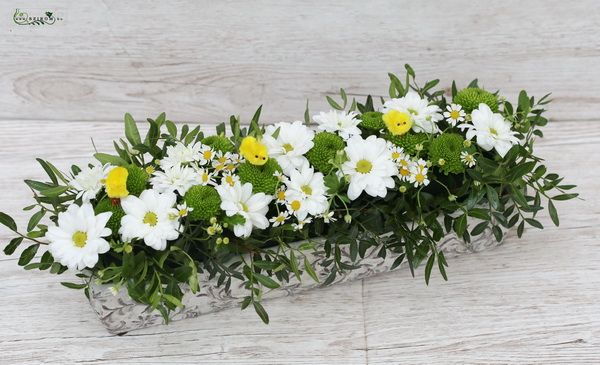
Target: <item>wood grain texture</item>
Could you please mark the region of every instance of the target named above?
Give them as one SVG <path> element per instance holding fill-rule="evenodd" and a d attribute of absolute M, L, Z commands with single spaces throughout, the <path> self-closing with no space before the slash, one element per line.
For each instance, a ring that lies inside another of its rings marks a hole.
<path fill-rule="evenodd" d="M 538 96 L 552 91 L 555 99 L 549 115 L 553 120 L 537 150 L 547 161 L 547 165 L 578 185 L 583 199 L 558 205 L 562 226 L 554 228 L 546 215 L 542 217 L 546 230 L 527 230 L 524 240 L 512 237 L 496 250 L 450 260 L 449 283 L 435 276 L 427 288 L 420 272 L 414 280 L 406 270 L 264 303 L 273 323 L 265 327 L 253 312 L 233 310 L 139 331 L 123 337 L 109 336 L 100 325 L 81 293 L 61 287 L 58 282 L 71 278 L 21 270 L 13 257 L 0 256 L 0 320 L 0 364 L 70 363 L 103 364 L 215 363 L 224 364 L 484 364 L 525 363 L 552 364 L 600 362 L 600 197 L 600 171 L 587 163 L 596 156 L 600 139 L 598 108 L 600 101 L 600 42 L 597 36 L 600 12 L 595 1 L 507 1 L 499 3 L 465 1 L 419 2 L 377 0 L 370 2 L 265 1 L 259 4 L 233 1 L 59 1 L 52 5 L 66 12 L 65 24 L 42 28 L 18 27 L 10 22 L 14 8 L 46 8 L 47 2 L 24 0 L 0 8 L 0 151 L 0 210 L 13 213 L 20 226 L 27 222 L 21 207 L 29 203 L 31 194 L 21 180 L 44 177 L 34 158 L 47 158 L 64 170 L 72 163 L 86 163 L 94 150 L 90 138 L 101 152 L 111 150 L 111 140 L 122 135 L 121 116 L 128 110 L 139 120 L 166 111 L 172 120 L 202 122 L 208 132 L 214 123 L 237 113 L 247 120 L 257 106 L 264 103 L 265 121 L 300 119 L 308 97 L 313 111 L 326 108 L 323 98 L 341 86 L 353 95 L 386 94 L 387 71 L 400 71 L 405 61 L 414 65 L 422 80 L 439 77 L 444 88 L 455 78 L 461 86 L 477 75 L 484 85 L 514 99 L 521 87 Z M 0 226 L 0 241 L 5 242 L 11 235 Z"/>

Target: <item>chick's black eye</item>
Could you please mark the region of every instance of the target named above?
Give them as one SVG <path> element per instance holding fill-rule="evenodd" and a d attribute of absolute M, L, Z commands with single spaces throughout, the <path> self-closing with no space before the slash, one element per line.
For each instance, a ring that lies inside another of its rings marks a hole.
<path fill-rule="evenodd" d="M 266 160 L 266 158 L 264 157 L 261 158 L 264 160 Z"/>
<path fill-rule="evenodd" d="M 260 156 L 256 155 L 255 154 L 255 158 L 258 158 Z"/>

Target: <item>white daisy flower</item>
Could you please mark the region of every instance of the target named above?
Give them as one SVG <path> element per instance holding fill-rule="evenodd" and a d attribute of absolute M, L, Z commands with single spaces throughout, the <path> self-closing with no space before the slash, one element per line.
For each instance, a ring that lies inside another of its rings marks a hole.
<path fill-rule="evenodd" d="M 465 116 L 466 114 L 464 110 L 462 110 L 462 106 L 457 104 L 451 104 L 446 107 L 447 111 L 444 112 L 443 115 L 446 120 L 451 126 L 455 126 L 459 123 L 465 120 Z"/>
<path fill-rule="evenodd" d="M 166 155 L 160 162 L 160 166 L 165 170 L 177 165 L 198 161 L 199 157 L 199 153 L 201 149 L 202 144 L 198 142 L 187 146 L 181 142 L 178 141 L 175 146 L 168 146 L 166 151 Z"/>
<path fill-rule="evenodd" d="M 197 180 L 197 184 L 204 185 L 204 186 L 209 185 L 215 185 L 214 174 L 214 172 L 211 172 L 207 169 L 194 166 L 195 172 L 198 176 Z"/>
<path fill-rule="evenodd" d="M 501 157 L 504 157 L 511 147 L 519 141 L 515 136 L 517 133 L 511 130 L 511 123 L 505 119 L 500 113 L 493 113 L 487 104 L 481 103 L 477 109 L 472 111 L 471 116 L 473 124 L 462 124 L 458 127 L 462 129 L 467 129 L 466 138 L 469 140 L 475 137 L 478 145 L 485 150 L 488 151 L 495 149 Z"/>
<path fill-rule="evenodd" d="M 317 215 L 324 213 L 328 209 L 329 205 L 326 195 L 326 188 L 324 182 L 324 177 L 322 173 L 313 171 L 315 170 L 306 163 L 301 170 L 293 169 L 291 171 L 289 180 L 285 182 L 287 189 L 285 193 L 287 203 L 298 209 L 293 209 L 295 215 L 300 219 L 304 219 L 308 214 Z M 296 201 L 301 204 L 295 203 Z"/>
<path fill-rule="evenodd" d="M 440 108 L 436 105 L 429 105 L 429 101 L 427 99 L 421 98 L 419 94 L 413 91 L 409 91 L 406 96 L 389 100 L 384 103 L 382 110 L 385 114 L 391 110 L 396 110 L 410 114 L 414 122 L 412 129 L 416 132 L 439 133 L 440 131 L 437 125 L 437 122 L 443 119 Z"/>
<path fill-rule="evenodd" d="M 279 123 L 267 126 L 262 141 L 267 147 L 270 156 L 276 159 L 285 174 L 289 175 L 292 169 L 300 169 L 302 165 L 308 162 L 304 156 L 313 146 L 314 132 L 299 121 L 291 123 Z M 276 131 L 278 131 L 277 137 L 273 137 Z"/>
<path fill-rule="evenodd" d="M 262 193 L 252 194 L 252 184 L 246 183 L 242 185 L 237 181 L 233 186 L 227 184 L 223 184 L 216 187 L 222 201 L 220 206 L 225 212 L 227 216 L 241 215 L 246 221 L 242 224 L 238 224 L 234 225 L 234 234 L 239 237 L 249 237 L 252 231 L 253 227 L 264 229 L 269 226 L 269 221 L 265 216 L 268 211 L 268 206 L 273 197 Z"/>
<path fill-rule="evenodd" d="M 104 186 L 104 182 L 108 173 L 112 168 L 114 166 L 106 165 L 103 166 L 99 165 L 92 165 L 92 167 L 87 166 L 82 169 L 69 183 L 71 187 L 78 191 L 76 198 L 81 198 L 82 202 L 86 203 L 95 198 L 96 196 Z"/>
<path fill-rule="evenodd" d="M 155 171 L 153 175 L 150 179 L 153 189 L 161 193 L 168 192 L 177 192 L 182 196 L 194 185 L 202 184 L 200 177 L 194 168 L 183 166 L 178 164 L 166 169 L 163 171 Z"/>
<path fill-rule="evenodd" d="M 185 217 L 189 214 L 188 213 L 194 210 L 192 207 L 187 207 L 187 203 L 185 202 L 181 203 L 183 204 L 178 204 L 176 207 L 178 211 L 178 215 L 181 217 Z"/>
<path fill-rule="evenodd" d="M 388 151 L 389 149 L 391 159 L 395 162 L 399 162 L 404 155 L 404 149 L 401 147 L 399 147 L 390 142 L 388 142 Z"/>
<path fill-rule="evenodd" d="M 468 152 L 466 151 L 462 151 L 460 155 L 460 158 L 463 163 L 467 166 L 470 167 L 474 167 L 476 164 L 476 160 L 474 156 Z"/>
<path fill-rule="evenodd" d="M 119 231 L 124 241 L 129 241 L 133 239 L 143 239 L 146 245 L 157 250 L 164 250 L 167 245 L 167 241 L 174 240 L 179 237 L 179 214 L 178 210 L 174 208 L 176 201 L 176 195 L 171 192 L 160 193 L 154 190 L 145 190 L 140 194 L 139 198 L 131 195 L 121 200 L 121 206 L 125 213 L 121 221 L 121 227 Z"/>
<path fill-rule="evenodd" d="M 202 145 L 200 150 L 199 153 L 199 164 L 202 165 L 210 165 L 212 161 L 216 156 L 216 152 L 210 146 L 206 145 Z"/>
<path fill-rule="evenodd" d="M 299 219 L 297 223 L 293 223 L 292 226 L 292 228 L 296 231 L 302 230 L 306 224 L 310 224 L 312 222 L 312 218 L 309 217 L 304 219 Z"/>
<path fill-rule="evenodd" d="M 224 173 L 222 176 L 221 182 L 222 184 L 225 183 L 229 185 L 230 186 L 234 186 L 235 184 L 236 183 L 240 181 L 240 179 L 238 175 L 235 175 L 231 173 Z"/>
<path fill-rule="evenodd" d="M 414 188 L 422 185 L 427 186 L 430 182 L 427 175 L 429 169 L 422 164 L 416 163 L 411 166 L 410 173 L 411 173 L 408 179 L 410 183 L 414 184 Z"/>
<path fill-rule="evenodd" d="M 84 203 L 80 206 L 75 204 L 71 204 L 66 211 L 58 213 L 58 225 L 49 227 L 45 236 L 49 241 L 48 249 L 56 261 L 67 267 L 71 270 L 82 270 L 85 268 L 93 268 L 98 261 L 99 255 L 106 252 L 111 248 L 105 237 L 111 236 L 111 230 L 105 226 L 112 214 L 111 212 L 101 213 L 95 216 L 93 206 L 88 203 Z"/>
<path fill-rule="evenodd" d="M 345 149 L 348 160 L 342 164 L 341 169 L 344 175 L 349 177 L 350 184 L 348 190 L 348 196 L 350 200 L 354 200 L 360 196 L 363 191 L 369 195 L 375 197 L 385 197 L 387 193 L 387 188 L 393 188 L 395 184 L 393 178 L 397 174 L 398 170 L 396 165 L 392 160 L 385 140 L 370 135 L 366 140 L 359 136 L 355 136 L 348 140 L 348 144 Z"/>
<path fill-rule="evenodd" d="M 282 204 L 286 204 L 286 187 L 283 185 L 278 188 L 278 189 L 275 196 L 276 202 L 277 203 Z"/>
<path fill-rule="evenodd" d="M 360 120 L 356 118 L 357 114 L 356 112 L 348 112 L 332 110 L 328 112 L 322 112 L 318 115 L 313 116 L 313 120 L 318 124 L 318 129 L 330 132 L 337 132 L 343 139 L 347 139 L 355 135 L 360 135 L 361 131 L 358 127 Z"/>
<path fill-rule="evenodd" d="M 334 217 L 334 212 L 332 211 L 328 212 L 325 212 L 322 214 L 318 216 L 318 218 L 322 218 L 325 224 L 326 223 L 331 223 L 337 221 L 337 218 Z"/>
<path fill-rule="evenodd" d="M 289 212 L 285 211 L 281 211 L 277 216 L 273 217 L 269 220 L 272 224 L 273 227 L 277 227 L 285 223 L 285 222 L 289 217 Z"/>

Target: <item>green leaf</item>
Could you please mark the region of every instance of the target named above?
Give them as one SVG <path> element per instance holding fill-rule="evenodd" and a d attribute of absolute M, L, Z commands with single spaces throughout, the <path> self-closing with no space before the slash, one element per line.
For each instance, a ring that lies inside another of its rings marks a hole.
<path fill-rule="evenodd" d="M 39 158 L 36 158 L 36 161 L 40 164 L 47 174 L 51 180 L 54 184 L 58 184 L 58 181 L 56 175 L 50 166 L 43 160 Z"/>
<path fill-rule="evenodd" d="M 486 229 L 489 224 L 489 222 L 487 221 L 486 221 L 478 223 L 472 230 L 471 233 L 472 236 L 476 236 L 480 234 Z"/>
<path fill-rule="evenodd" d="M 414 79 L 415 77 L 415 73 L 411 66 L 409 64 L 405 64 L 404 66 L 406 70 L 408 75 L 409 75 Z"/>
<path fill-rule="evenodd" d="M 2 212 L 0 212 L 0 224 L 2 224 L 8 228 L 15 232 L 17 231 L 17 226 L 13 218 L 6 214 Z"/>
<path fill-rule="evenodd" d="M 521 238 L 523 234 L 524 228 L 524 223 L 526 222 L 522 221 L 521 222 L 518 227 L 517 230 L 518 239 L 519 238 Z"/>
<path fill-rule="evenodd" d="M 21 254 L 17 264 L 20 266 L 24 266 L 28 264 L 33 258 L 37 252 L 40 245 L 41 244 L 34 244 L 25 249 Z"/>
<path fill-rule="evenodd" d="M 431 273 L 435 259 L 435 255 L 436 254 L 432 253 L 429 258 L 426 264 L 425 269 L 425 276 L 426 286 L 427 284 L 428 286 L 431 274 Z"/>
<path fill-rule="evenodd" d="M 256 273 L 252 273 L 253 277 L 261 284 L 266 287 L 272 289 L 279 288 L 280 284 L 276 282 L 276 281 L 269 277 L 261 274 Z"/>
<path fill-rule="evenodd" d="M 269 317 L 266 311 L 263 306 L 259 302 L 253 301 L 253 305 L 256 312 L 264 323 L 267 324 L 269 323 Z"/>
<path fill-rule="evenodd" d="M 177 126 L 172 121 L 168 120 L 165 123 L 169 134 L 171 137 L 176 138 L 177 136 Z"/>
<path fill-rule="evenodd" d="M 317 283 L 319 283 L 319 279 L 314 269 L 308 260 L 306 256 L 304 259 L 304 268 L 310 277 Z"/>
<path fill-rule="evenodd" d="M 52 187 L 56 185 L 54 185 L 45 183 L 33 180 L 24 180 L 25 183 L 32 189 L 38 191 L 44 190 Z"/>
<path fill-rule="evenodd" d="M 162 298 L 169 302 L 177 307 L 183 307 L 183 303 L 177 298 L 172 295 L 162 293 Z"/>
<path fill-rule="evenodd" d="M 531 161 L 529 162 L 523 163 L 516 166 L 510 170 L 506 177 L 507 180 L 512 182 L 522 177 L 526 174 L 532 171 L 537 162 L 535 161 Z"/>
<path fill-rule="evenodd" d="M 449 281 L 448 280 L 447 274 L 444 268 L 448 266 L 443 253 L 444 252 L 440 251 L 438 253 L 438 267 L 441 274 L 445 281 Z"/>
<path fill-rule="evenodd" d="M 530 225 L 537 228 L 542 229 L 543 229 L 543 225 L 538 221 L 536 219 L 530 218 L 525 218 L 525 221 Z"/>
<path fill-rule="evenodd" d="M 123 159 L 121 157 L 108 154 L 104 153 L 95 153 L 94 156 L 97 160 L 103 164 L 108 164 L 118 166 L 123 166 L 127 165 L 127 162 Z"/>
<path fill-rule="evenodd" d="M 518 103 L 519 109 L 524 113 L 522 114 L 527 115 L 530 109 L 530 101 L 528 96 L 525 90 L 521 90 L 520 94 L 519 92 Z"/>
<path fill-rule="evenodd" d="M 47 197 L 57 197 L 69 190 L 69 187 L 65 186 L 58 186 L 40 191 L 41 194 Z"/>
<path fill-rule="evenodd" d="M 125 129 L 125 135 L 127 139 L 131 144 L 133 146 L 137 145 L 142 143 L 139 131 L 137 127 L 136 123 L 133 118 L 129 113 L 126 113 L 124 117 Z"/>
<path fill-rule="evenodd" d="M 498 226 L 493 226 L 492 231 L 498 243 L 499 242 L 502 240 L 503 234 L 503 233 L 500 227 Z"/>
<path fill-rule="evenodd" d="M 456 233 L 459 237 L 462 237 L 466 229 L 467 225 L 467 216 L 468 215 L 464 214 L 455 219 L 454 224 L 454 229 Z"/>
<path fill-rule="evenodd" d="M 87 287 L 88 285 L 89 284 L 83 283 L 79 284 L 77 283 L 65 282 L 61 282 L 61 285 L 71 289 L 83 289 Z"/>
<path fill-rule="evenodd" d="M 552 221 L 554 225 L 558 227 L 559 225 L 559 219 L 557 211 L 555 206 L 552 201 L 553 200 L 549 200 L 548 203 L 548 207 L 550 216 Z"/>
<path fill-rule="evenodd" d="M 562 194 L 552 197 L 552 200 L 562 201 L 576 198 L 579 194 L 577 193 L 571 193 L 567 194 Z"/>
<path fill-rule="evenodd" d="M 331 97 L 327 96 L 326 97 L 326 98 L 331 107 L 338 110 L 343 110 L 343 106 L 342 108 L 335 100 L 334 101 Z"/>
<path fill-rule="evenodd" d="M 4 253 L 7 255 L 12 255 L 18 246 L 23 242 L 24 238 L 22 237 L 16 237 L 15 239 L 14 237 L 4 249 Z"/>
<path fill-rule="evenodd" d="M 291 250 L 290 253 L 290 258 L 289 258 L 292 271 L 293 271 L 299 281 L 301 281 L 301 275 L 298 266 L 298 262 L 293 250 Z"/>
<path fill-rule="evenodd" d="M 45 210 L 41 210 L 32 215 L 28 223 L 27 227 L 27 231 L 30 231 L 34 229 L 37 224 L 38 224 L 45 214 Z"/>

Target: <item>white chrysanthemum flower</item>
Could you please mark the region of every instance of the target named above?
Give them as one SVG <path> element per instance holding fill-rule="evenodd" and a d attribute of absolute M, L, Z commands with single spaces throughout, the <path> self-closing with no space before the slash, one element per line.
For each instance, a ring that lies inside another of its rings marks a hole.
<path fill-rule="evenodd" d="M 262 141 L 267 147 L 269 156 L 276 159 L 285 174 L 289 175 L 292 169 L 300 169 L 304 164 L 308 162 L 304 156 L 313 146 L 314 132 L 299 121 L 291 123 L 279 123 L 267 126 Z M 278 132 L 277 136 L 273 137 L 277 130 Z"/>
<path fill-rule="evenodd" d="M 501 157 L 504 157 L 514 144 L 518 143 L 517 133 L 511 130 L 511 123 L 505 119 L 500 113 L 493 113 L 487 104 L 481 103 L 477 109 L 472 111 L 471 116 L 473 124 L 462 124 L 458 127 L 462 129 L 467 129 L 466 138 L 470 140 L 475 137 L 478 145 L 485 150 L 488 151 L 495 149 Z"/>
<path fill-rule="evenodd" d="M 194 210 L 192 207 L 188 207 L 186 202 L 185 201 L 181 204 L 177 204 L 176 208 L 180 217 L 186 217 L 189 213 L 190 212 Z"/>
<path fill-rule="evenodd" d="M 99 255 L 106 252 L 110 249 L 110 245 L 104 237 L 111 236 L 111 230 L 105 226 L 112 214 L 111 212 L 101 213 L 95 216 L 93 206 L 89 203 L 85 203 L 80 206 L 72 204 L 68 207 L 66 211 L 58 213 L 58 225 L 49 227 L 45 236 L 49 241 L 48 249 L 56 261 L 72 270 L 81 270 L 85 268 L 93 268 L 98 261 Z"/>
<path fill-rule="evenodd" d="M 214 172 L 211 172 L 207 169 L 196 166 L 193 166 L 198 177 L 197 179 L 198 183 L 198 184 L 206 186 L 207 185 L 215 185 L 214 174 Z"/>
<path fill-rule="evenodd" d="M 443 115 L 446 120 L 451 126 L 455 126 L 459 123 L 465 120 L 465 116 L 466 114 L 464 110 L 462 110 L 462 106 L 457 104 L 451 104 L 446 107 L 447 111 L 444 112 Z"/>
<path fill-rule="evenodd" d="M 239 237 L 249 237 L 252 231 L 253 227 L 264 229 L 269 226 L 269 222 L 265 215 L 268 211 L 268 206 L 272 199 L 272 196 L 262 193 L 252 194 L 252 184 L 246 183 L 242 185 L 237 181 L 233 186 L 226 184 L 219 185 L 216 188 L 222 201 L 220 206 L 225 212 L 227 216 L 241 215 L 246 221 L 242 224 L 238 224 L 234 225 L 234 234 Z"/>
<path fill-rule="evenodd" d="M 92 165 L 92 167 L 87 166 L 82 169 L 69 183 L 71 187 L 78 191 L 76 198 L 81 198 L 82 202 L 86 203 L 95 198 L 102 188 L 103 188 L 106 177 L 112 166 L 108 165 L 100 166 L 102 165 Z"/>
<path fill-rule="evenodd" d="M 199 164 L 202 165 L 210 165 L 212 161 L 216 157 L 216 153 L 213 149 L 213 148 L 207 145 L 202 145 L 199 156 Z"/>
<path fill-rule="evenodd" d="M 462 151 L 460 155 L 460 158 L 463 163 L 470 168 L 475 166 L 476 164 L 476 160 L 474 156 L 468 152 L 466 151 Z"/>
<path fill-rule="evenodd" d="M 318 124 L 318 129 L 330 132 L 337 132 L 343 139 L 347 139 L 355 135 L 360 135 L 361 131 L 358 127 L 360 120 L 356 118 L 357 114 L 356 112 L 348 112 L 332 110 L 328 112 L 322 112 L 318 115 L 313 116 L 313 120 Z"/>
<path fill-rule="evenodd" d="M 330 212 L 325 212 L 322 214 L 318 216 L 318 218 L 322 218 L 325 224 L 326 223 L 331 223 L 337 221 L 337 218 L 334 217 L 334 212 L 332 211 L 328 211 Z"/>
<path fill-rule="evenodd" d="M 285 223 L 285 222 L 289 217 L 289 212 L 285 211 L 281 211 L 277 216 L 273 217 L 269 220 L 272 224 L 272 227 L 277 227 Z"/>
<path fill-rule="evenodd" d="M 222 176 L 221 182 L 222 184 L 225 183 L 229 185 L 229 186 L 233 186 L 236 184 L 234 183 L 240 182 L 240 179 L 238 175 L 235 175 L 231 173 L 224 173 Z"/>
<path fill-rule="evenodd" d="M 427 175 L 428 173 L 428 169 L 424 160 L 420 160 L 411 165 L 410 170 L 410 175 L 408 179 L 410 183 L 414 184 L 414 188 L 422 185 L 427 186 L 430 182 Z"/>
<path fill-rule="evenodd" d="M 198 161 L 200 151 L 202 147 L 202 144 L 198 142 L 187 146 L 181 142 L 178 141 L 175 146 L 168 146 L 166 151 L 166 155 L 160 162 L 160 166 L 165 170 L 177 165 Z"/>
<path fill-rule="evenodd" d="M 384 103 L 382 110 L 385 114 L 391 110 L 397 110 L 411 115 L 414 123 L 412 128 L 415 132 L 438 133 L 440 132 L 437 122 L 443 119 L 440 108 L 436 105 L 429 105 L 429 101 L 427 99 L 421 98 L 419 94 L 413 91 L 409 91 L 406 96 L 389 100 Z"/>
<path fill-rule="evenodd" d="M 155 171 L 150 180 L 153 189 L 161 193 L 168 192 L 177 192 L 182 196 L 194 185 L 202 184 L 201 176 L 196 171 L 194 168 L 184 166 L 179 164 L 166 169 L 163 171 Z"/>
<path fill-rule="evenodd" d="M 296 231 L 302 230 L 306 224 L 310 224 L 312 222 L 312 218 L 310 217 L 303 219 L 299 219 L 297 223 L 293 223 L 292 226 L 292 228 Z"/>
<path fill-rule="evenodd" d="M 313 171 L 315 170 L 306 163 L 300 171 L 296 169 L 291 170 L 290 177 L 285 183 L 287 188 L 285 194 L 285 198 L 288 203 L 293 209 L 294 214 L 300 219 L 304 219 L 309 214 L 314 216 L 324 213 L 329 207 L 328 201 L 326 195 L 326 188 L 324 182 L 324 177 L 322 173 Z"/>
<path fill-rule="evenodd" d="M 345 149 L 348 160 L 342 164 L 341 169 L 344 175 L 348 175 L 350 184 L 348 190 L 348 196 L 350 200 L 354 200 L 360 196 L 363 191 L 369 195 L 375 197 L 385 197 L 387 193 L 387 188 L 394 188 L 394 183 L 393 176 L 397 175 L 398 169 L 396 165 L 392 160 L 385 140 L 374 136 L 370 136 L 366 139 L 356 136 L 348 140 L 348 144 Z"/>
<path fill-rule="evenodd" d="M 176 201 L 176 195 L 171 192 L 160 193 L 154 190 L 145 190 L 140 194 L 139 198 L 131 195 L 121 200 L 121 206 L 125 213 L 121 221 L 121 227 L 119 231 L 124 241 L 129 241 L 133 239 L 143 239 L 146 245 L 157 250 L 164 250 L 167 245 L 167 241 L 178 239 L 180 233 L 179 214 L 178 210 L 174 208 Z"/>

